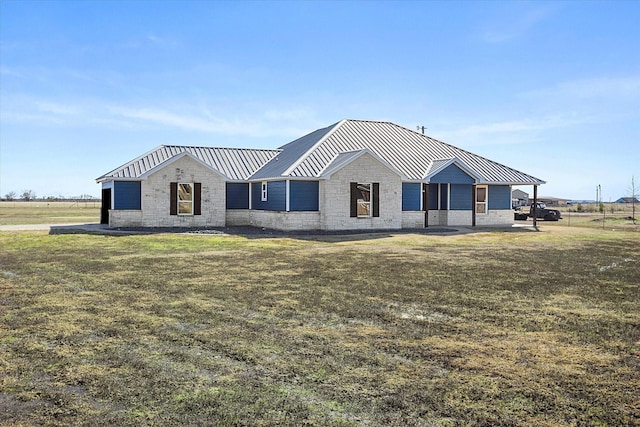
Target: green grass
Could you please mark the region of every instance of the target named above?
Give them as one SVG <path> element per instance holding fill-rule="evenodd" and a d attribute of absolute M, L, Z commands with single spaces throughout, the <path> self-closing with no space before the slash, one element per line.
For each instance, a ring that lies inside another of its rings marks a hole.
<path fill-rule="evenodd" d="M 99 222 L 100 216 L 100 202 L 91 201 L 81 202 L 28 202 L 18 201 L 14 202 L 2 201 L 0 204 L 0 225 L 50 224 L 89 223 L 95 223 Z"/>
<path fill-rule="evenodd" d="M 543 232 L 491 232 L 444 236 L 409 234 L 308 239 L 162 234 L 118 237 L 80 234 L 48 235 L 40 232 L 0 233 L 0 424 L 7 425 L 477 425 L 639 425 L 640 405 L 637 395 L 640 378 L 640 240 L 637 234 L 568 227 L 542 227 Z"/>
<path fill-rule="evenodd" d="M 545 224 L 552 226 L 583 227 L 608 230 L 640 232 L 640 221 L 637 213 L 635 223 L 634 223 L 631 209 L 627 212 L 618 212 L 612 213 L 608 210 L 603 213 L 588 213 L 562 212 L 563 219 L 555 223 L 549 222 L 541 222 Z"/>

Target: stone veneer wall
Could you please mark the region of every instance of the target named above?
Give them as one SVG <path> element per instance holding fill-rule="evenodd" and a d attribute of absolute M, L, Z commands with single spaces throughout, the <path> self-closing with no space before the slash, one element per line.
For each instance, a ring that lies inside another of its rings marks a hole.
<path fill-rule="evenodd" d="M 296 212 L 272 211 L 258 210 L 231 210 L 227 212 L 227 226 L 252 226 L 269 228 L 289 231 L 296 230 L 316 230 L 320 229 L 320 212 L 308 212 L 304 211 Z"/>
<path fill-rule="evenodd" d="M 191 227 L 224 226 L 226 219 L 226 204 L 225 181 L 223 177 L 192 158 L 184 156 L 148 176 L 141 184 L 141 211 L 127 211 L 111 210 L 109 226 L 114 227 L 140 226 L 153 227 Z M 198 182 L 202 184 L 201 191 L 201 215 L 170 215 L 170 182 L 194 183 Z"/>
<path fill-rule="evenodd" d="M 448 214 L 447 223 L 446 225 L 451 226 L 472 226 L 472 212 L 467 210 L 450 210 L 448 211 L 443 211 Z"/>
<path fill-rule="evenodd" d="M 109 227 L 140 227 L 144 226 L 143 221 L 143 215 L 141 210 L 109 210 Z"/>
<path fill-rule="evenodd" d="M 424 228 L 424 219 L 425 215 L 424 211 L 404 211 L 403 213 L 402 228 Z M 429 227 L 440 226 L 446 226 L 447 215 L 441 213 L 448 211 L 433 210 L 429 210 L 428 215 L 428 223 Z"/>
<path fill-rule="evenodd" d="M 514 224 L 514 211 L 510 209 L 504 210 L 489 210 L 486 215 L 476 215 L 476 226 L 508 226 Z"/>
<path fill-rule="evenodd" d="M 252 212 L 247 209 L 235 209 L 231 210 L 227 210 L 226 215 L 226 226 L 246 226 L 252 225 L 250 214 Z"/>
<path fill-rule="evenodd" d="M 440 215 L 439 210 L 429 210 L 429 226 L 438 226 L 442 225 L 440 221 Z"/>
<path fill-rule="evenodd" d="M 295 212 L 273 211 L 253 210 L 250 215 L 251 221 L 251 225 L 288 231 L 295 230 L 316 230 L 320 229 L 320 212 Z"/>
<path fill-rule="evenodd" d="M 321 181 L 319 189 L 320 199 L 321 228 L 327 230 L 396 229 L 402 228 L 402 186 L 401 177 L 370 154 L 366 153 L 334 173 L 329 179 Z M 355 218 L 350 217 L 350 182 L 369 183 L 379 182 L 379 217 Z"/>
<path fill-rule="evenodd" d="M 402 211 L 402 228 L 424 228 L 425 216 L 425 211 Z"/>
<path fill-rule="evenodd" d="M 472 227 L 472 212 L 460 210 L 429 210 L 429 227 L 438 226 L 459 226 Z M 513 210 L 491 210 L 485 215 L 476 214 L 476 226 L 508 226 L 514 223 Z M 402 228 L 422 228 L 424 225 L 424 212 L 414 211 L 405 211 L 403 214 Z"/>

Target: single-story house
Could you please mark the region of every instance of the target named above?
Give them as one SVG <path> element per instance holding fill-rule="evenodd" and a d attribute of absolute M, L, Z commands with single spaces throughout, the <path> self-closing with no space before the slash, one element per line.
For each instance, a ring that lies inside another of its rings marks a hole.
<path fill-rule="evenodd" d="M 309 230 L 396 229 L 447 226 L 506 225 L 514 222 L 511 200 L 512 185 L 534 185 L 534 191 L 545 181 L 390 122 L 358 120 L 343 120 L 310 133 L 277 149 L 245 149 L 163 145 L 97 178 L 102 185 L 102 222 L 114 227 L 214 227 L 247 225 L 285 230 Z"/>
<path fill-rule="evenodd" d="M 622 197 L 617 200 L 613 203 L 622 203 L 627 204 L 640 203 L 640 202 L 637 197 Z"/>

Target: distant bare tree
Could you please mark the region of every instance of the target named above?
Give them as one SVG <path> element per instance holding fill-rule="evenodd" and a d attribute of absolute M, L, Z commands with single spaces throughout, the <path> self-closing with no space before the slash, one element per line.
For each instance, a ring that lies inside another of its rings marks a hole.
<path fill-rule="evenodd" d="M 9 201 L 13 201 L 16 197 L 16 193 L 13 191 L 11 191 L 6 194 L 5 194 L 4 198 Z"/>
<path fill-rule="evenodd" d="M 640 189 L 639 189 L 635 183 L 635 178 L 636 177 L 632 176 L 631 181 L 631 183 L 629 187 L 630 195 L 632 203 L 632 219 L 634 224 L 636 224 L 636 214 L 635 216 L 636 201 L 639 196 Z"/>
<path fill-rule="evenodd" d="M 23 190 L 23 191 L 20 197 L 22 199 L 25 201 L 30 201 L 35 199 L 36 197 L 36 193 L 32 190 Z"/>

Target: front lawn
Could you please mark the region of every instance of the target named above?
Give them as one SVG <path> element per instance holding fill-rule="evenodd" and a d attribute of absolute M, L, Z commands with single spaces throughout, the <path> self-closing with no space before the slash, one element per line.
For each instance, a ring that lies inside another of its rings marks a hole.
<path fill-rule="evenodd" d="M 417 425 L 430 426 L 481 425 L 636 425 L 640 423 L 640 240 L 637 234 L 578 228 L 542 226 L 543 231 L 483 232 L 461 235 L 382 234 L 315 238 L 256 237 L 174 234 L 115 236 L 73 234 L 49 235 L 40 232 L 0 233 L 0 405 L 0 425 Z"/>

